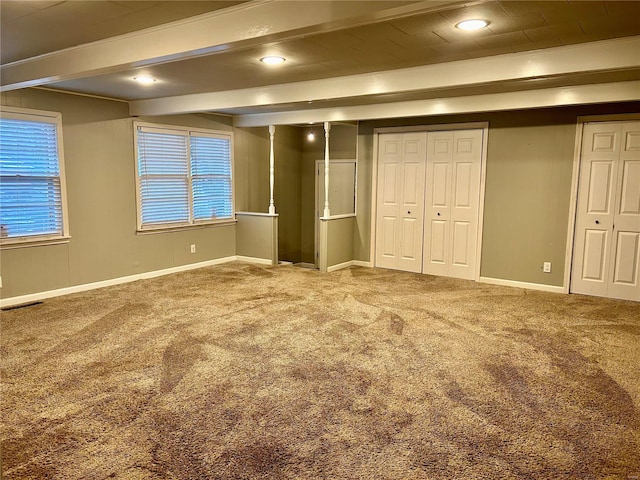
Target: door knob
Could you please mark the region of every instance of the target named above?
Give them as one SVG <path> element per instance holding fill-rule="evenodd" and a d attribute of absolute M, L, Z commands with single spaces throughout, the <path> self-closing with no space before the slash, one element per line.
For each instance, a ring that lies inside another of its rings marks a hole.
<path fill-rule="evenodd" d="M 411 214 L 410 210 L 409 212 L 408 210 L 407 214 Z"/>
<path fill-rule="evenodd" d="M 600 224 L 599 220 L 596 220 L 595 222 L 598 226 Z"/>
<path fill-rule="evenodd" d="M 441 215 L 439 211 L 437 214 L 437 216 L 440 216 Z"/>

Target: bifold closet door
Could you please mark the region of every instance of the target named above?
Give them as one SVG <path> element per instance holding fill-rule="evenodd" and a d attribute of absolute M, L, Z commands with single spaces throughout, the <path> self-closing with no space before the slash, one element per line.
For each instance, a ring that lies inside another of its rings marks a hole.
<path fill-rule="evenodd" d="M 427 141 L 425 227 L 423 261 L 423 273 L 475 280 L 480 184 L 483 130 L 458 130 L 456 131 L 428 132 Z"/>
<path fill-rule="evenodd" d="M 426 136 L 425 131 L 416 133 L 380 134 L 378 138 L 378 162 L 376 240 L 376 266 L 420 273 L 422 266 L 422 254 Z"/>
<path fill-rule="evenodd" d="M 571 292 L 608 297 L 640 301 L 640 122 L 601 122 L 584 124 L 582 145 L 571 281 Z"/>

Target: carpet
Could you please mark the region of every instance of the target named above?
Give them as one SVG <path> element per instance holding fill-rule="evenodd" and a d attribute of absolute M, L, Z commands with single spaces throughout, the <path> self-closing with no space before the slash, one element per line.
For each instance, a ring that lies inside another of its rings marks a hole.
<path fill-rule="evenodd" d="M 539 292 L 426 275 L 356 267 L 327 274 L 292 266 L 263 266 L 236 262 L 47 300 L 30 307 L 2 312 L 0 325 L 2 456 L 4 479 L 542 479 L 636 479 L 640 474 L 640 303 Z"/>

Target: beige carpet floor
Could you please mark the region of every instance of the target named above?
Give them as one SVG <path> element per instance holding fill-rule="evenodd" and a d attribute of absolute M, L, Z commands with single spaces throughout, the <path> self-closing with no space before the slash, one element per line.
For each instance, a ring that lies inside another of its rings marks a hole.
<path fill-rule="evenodd" d="M 640 303 L 547 293 L 377 269 L 355 268 L 327 274 L 290 266 L 265 267 L 241 263 L 233 263 L 47 300 L 37 306 L 1 312 L 1 384 L 2 460 L 5 479 L 636 479 L 640 474 Z"/>

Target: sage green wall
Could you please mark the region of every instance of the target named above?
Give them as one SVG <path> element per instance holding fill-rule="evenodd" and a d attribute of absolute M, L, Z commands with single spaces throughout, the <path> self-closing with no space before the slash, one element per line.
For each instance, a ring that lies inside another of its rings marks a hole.
<path fill-rule="evenodd" d="M 275 147 L 275 190 L 274 197 L 277 211 L 279 215 L 278 239 L 279 259 L 296 263 L 301 261 L 301 154 L 302 140 L 299 127 L 279 126 L 275 128 L 278 141 Z"/>
<path fill-rule="evenodd" d="M 259 212 L 267 213 L 269 204 L 269 136 L 267 127 L 262 128 L 239 128 L 235 130 L 234 140 L 236 148 L 236 155 L 234 159 L 234 172 L 237 178 L 243 178 L 244 182 L 235 182 L 235 206 L 237 211 Z"/>
<path fill-rule="evenodd" d="M 324 159 L 325 142 L 323 125 L 316 125 L 311 127 L 299 129 L 302 140 L 301 169 L 301 262 L 315 263 L 314 255 L 315 245 L 315 161 Z M 330 159 L 355 159 L 357 154 L 356 150 L 357 138 L 357 127 L 353 125 L 332 124 L 329 138 Z M 309 142 L 306 137 L 311 130 L 315 135 L 315 141 Z"/>
<path fill-rule="evenodd" d="M 640 102 L 628 103 L 478 114 L 400 119 L 360 122 L 358 139 L 358 206 L 356 232 L 354 240 L 354 256 L 356 260 L 369 261 L 371 234 L 371 200 L 374 128 L 413 125 L 431 125 L 488 121 L 489 125 L 485 191 L 484 224 L 482 239 L 481 276 L 509 280 L 559 286 L 563 284 L 565 250 L 567 241 L 577 116 L 640 112 Z M 552 261 L 552 274 L 544 274 L 541 269 L 543 261 Z"/>
<path fill-rule="evenodd" d="M 354 242 L 353 253 L 354 259 L 368 262 L 370 257 L 371 233 L 372 228 L 371 221 L 372 208 L 371 203 L 372 196 L 373 154 L 374 122 L 360 122 L 358 126 L 357 149 L 358 153 L 356 174 L 357 178 L 356 205 L 356 221 L 354 225 Z"/>
<path fill-rule="evenodd" d="M 236 255 L 236 226 L 194 228 L 166 233 L 136 235 L 135 176 L 132 121 L 125 103 L 35 89 L 26 89 L 2 93 L 0 100 L 2 105 L 62 112 L 63 134 L 71 241 L 67 244 L 4 249 L 0 252 L 0 272 L 4 284 L 0 295 L 5 298 L 99 281 Z M 358 145 L 357 221 L 353 231 L 353 259 L 369 261 L 371 230 L 371 197 L 373 162 L 373 129 L 377 127 L 490 121 L 488 149 L 481 275 L 488 277 L 561 286 L 567 233 L 575 128 L 577 116 L 640 112 L 640 102 L 509 112 L 361 122 L 357 139 L 352 126 L 332 125 L 330 140 L 331 159 L 355 158 Z M 321 126 L 316 126 L 316 142 L 306 142 L 307 128 L 278 127 L 276 135 L 276 206 L 279 213 L 281 259 L 314 263 L 315 160 L 324 158 L 324 134 Z M 268 129 L 235 129 L 234 165 L 236 210 L 267 212 L 269 198 L 268 165 Z M 145 121 L 229 131 L 233 130 L 231 117 L 202 114 L 141 118 Z M 551 275 L 539 271 L 543 260 L 554 263 Z M 189 245 L 196 244 L 197 254 L 189 254 Z"/>
<path fill-rule="evenodd" d="M 284 126 L 277 126 L 274 138 L 275 179 L 274 186 L 274 201 L 279 218 L 278 225 L 278 237 L 279 259 L 299 263 L 301 255 L 300 237 L 300 167 L 302 136 L 298 127 Z M 236 172 L 241 173 L 240 177 L 247 180 L 243 183 L 236 183 L 236 207 L 237 211 L 267 212 L 269 204 L 269 154 L 270 144 L 268 127 L 258 127 L 254 128 L 237 128 L 235 136 L 237 150 L 241 158 L 240 167 L 236 157 Z"/>
<path fill-rule="evenodd" d="M 60 93 L 37 89 L 26 89 L 3 93 L 0 99 L 2 105 L 61 112 L 62 118 L 69 220 L 71 239 L 68 244 L 3 249 L 1 253 L 2 297 L 6 298 L 100 281 L 235 255 L 235 226 L 203 227 L 164 233 L 137 235 L 136 229 L 135 169 L 133 139 L 133 118 L 129 117 L 126 103 Z M 211 115 L 182 115 L 167 117 L 140 118 L 145 121 L 231 131 L 231 118 Z M 196 244 L 197 253 L 190 254 L 190 244 Z M 244 181 L 236 176 L 236 183 Z"/>
<path fill-rule="evenodd" d="M 327 257 L 328 255 L 327 266 L 329 267 L 345 263 L 353 260 L 354 230 L 355 217 L 348 217 L 346 218 L 332 219 L 328 221 L 327 246 Z"/>
<path fill-rule="evenodd" d="M 576 116 L 573 112 L 560 110 L 540 110 L 527 113 L 526 118 L 516 118 L 512 115 L 501 115 L 492 119 L 489 137 L 485 192 L 484 227 L 482 241 L 481 276 L 557 286 L 563 286 L 565 258 L 568 228 L 576 128 Z M 552 262 L 552 273 L 542 273 L 542 264 L 546 261 Z"/>
<path fill-rule="evenodd" d="M 236 228 L 236 255 L 273 261 L 277 254 L 277 249 L 275 244 L 278 221 L 278 217 L 266 215 L 254 215 L 242 213 L 237 213 L 236 217 L 237 221 Z"/>

